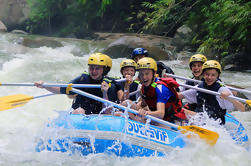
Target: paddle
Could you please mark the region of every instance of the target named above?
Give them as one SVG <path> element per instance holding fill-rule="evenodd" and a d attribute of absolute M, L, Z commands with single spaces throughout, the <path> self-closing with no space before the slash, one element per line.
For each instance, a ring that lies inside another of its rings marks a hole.
<path fill-rule="evenodd" d="M 166 121 L 160 119 L 149 115 L 146 115 L 146 118 L 148 118 L 157 122 L 163 124 L 172 128 L 172 129 L 179 130 L 183 133 L 191 132 L 197 134 L 200 138 L 205 140 L 208 144 L 212 145 L 216 144 L 217 141 L 219 136 L 218 133 L 212 131 L 196 126 L 179 126 Z M 132 113 L 137 114 L 138 114 L 138 111 L 131 109 L 121 105 L 104 99 L 91 94 L 85 92 L 74 88 L 71 88 L 70 90 L 75 93 L 88 97 L 94 100 L 96 100 L 100 102 L 107 103 L 115 107 L 120 109 L 127 110 Z"/>
<path fill-rule="evenodd" d="M 73 87 L 84 88 L 99 88 L 102 86 L 98 84 L 64 84 L 49 83 L 45 83 L 44 82 L 43 87 L 68 87 L 70 85 Z M 0 86 L 35 86 L 35 84 L 33 83 L 0 83 Z M 122 82 L 127 80 L 125 79 L 121 79 L 117 80 L 114 81 L 118 82 Z"/>
<path fill-rule="evenodd" d="M 0 97 L 0 111 L 1 111 L 14 108 L 17 107 L 22 106 L 32 99 L 41 98 L 41 97 L 45 97 L 50 96 L 55 94 L 51 93 L 49 94 L 38 96 L 35 97 L 22 94 L 11 95 L 9 96 Z"/>
<path fill-rule="evenodd" d="M 220 95 L 220 93 L 219 92 L 211 91 L 206 89 L 195 87 L 197 86 L 192 86 L 185 84 L 183 84 L 179 83 L 179 85 L 187 88 L 194 89 L 198 91 L 199 91 L 210 94 L 215 95 L 221 96 Z M 249 105 L 250 107 L 251 105 L 251 100 L 248 100 L 244 99 L 234 96 L 230 95 L 232 96 L 228 96 L 228 98 L 234 99 L 240 101 Z"/>
<path fill-rule="evenodd" d="M 167 76 L 180 79 L 189 81 L 197 83 L 201 83 L 203 81 L 193 79 L 187 78 L 184 77 L 171 74 L 166 74 Z M 251 91 L 246 90 L 244 89 L 240 89 L 229 86 L 225 86 L 231 90 L 238 91 L 238 92 L 251 94 Z"/>
<path fill-rule="evenodd" d="M 73 84 L 70 86 L 74 87 L 83 88 L 99 88 L 102 86 L 98 84 Z M 35 86 L 35 84 L 33 83 L 2 83 L 4 84 L 0 84 L 1 87 L 1 85 L 4 86 Z M 44 82 L 43 87 L 67 87 L 71 84 L 57 84 L 49 83 L 45 83 Z"/>
<path fill-rule="evenodd" d="M 50 93 L 52 94 L 49 94 L 38 96 L 35 97 L 22 94 L 19 94 L 7 96 L 0 97 L 0 111 L 1 111 L 14 108 L 17 107 L 22 106 L 28 102 L 28 101 L 32 99 L 44 97 L 54 95 L 54 93 Z M 131 96 L 137 94 L 135 93 L 139 93 L 139 91 L 135 91 L 129 94 Z"/>

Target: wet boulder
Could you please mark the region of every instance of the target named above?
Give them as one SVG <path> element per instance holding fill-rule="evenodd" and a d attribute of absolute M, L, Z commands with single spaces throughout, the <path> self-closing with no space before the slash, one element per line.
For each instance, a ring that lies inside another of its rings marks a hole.
<path fill-rule="evenodd" d="M 20 34 L 22 34 L 27 35 L 28 33 L 22 30 L 12 30 L 11 33 Z"/>
<path fill-rule="evenodd" d="M 149 54 L 149 56 L 157 60 L 172 60 L 176 58 L 172 52 L 175 48 L 171 45 L 170 44 L 170 38 L 163 37 L 151 35 L 146 35 L 136 34 L 138 35 L 132 34 L 112 34 L 105 36 L 102 34 L 104 36 L 100 36 L 101 39 L 106 41 L 109 43 L 107 48 L 103 52 L 107 54 L 113 58 L 122 58 L 122 57 L 126 58 L 130 58 L 132 53 L 133 49 L 138 47 L 142 47 L 148 50 Z"/>
<path fill-rule="evenodd" d="M 44 39 L 29 39 L 31 38 L 20 37 L 17 42 L 17 43 L 30 48 L 37 48 L 45 46 L 48 47 L 54 48 L 58 47 L 62 47 L 63 45 L 59 42 L 55 40 L 51 39 L 47 39 L 43 38 Z"/>
<path fill-rule="evenodd" d="M 175 34 L 171 44 L 176 46 L 176 51 L 178 51 L 187 50 L 188 48 L 188 47 L 192 46 L 192 41 L 195 35 L 195 32 L 189 27 L 185 25 L 183 25 L 179 28 L 178 28 Z"/>
<path fill-rule="evenodd" d="M 7 30 L 7 28 L 4 23 L 0 20 L 0 32 L 6 32 Z"/>

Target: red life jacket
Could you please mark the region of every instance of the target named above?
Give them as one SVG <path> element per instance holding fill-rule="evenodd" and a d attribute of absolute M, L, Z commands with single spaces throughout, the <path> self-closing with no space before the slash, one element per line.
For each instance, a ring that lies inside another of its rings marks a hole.
<path fill-rule="evenodd" d="M 172 121 L 177 117 L 181 119 L 186 119 L 186 117 L 183 109 L 182 108 L 182 104 L 181 100 L 178 99 L 178 95 L 175 89 L 179 87 L 179 84 L 172 78 L 160 78 L 160 80 L 151 84 L 147 91 L 148 92 L 144 92 L 144 85 L 142 85 L 141 92 L 145 101 L 150 109 L 151 110 L 153 111 L 157 110 L 157 98 L 155 89 L 157 86 L 157 84 L 161 84 L 167 87 L 175 96 L 171 96 L 168 101 L 165 105 L 165 115 L 163 119 L 168 121 Z"/>

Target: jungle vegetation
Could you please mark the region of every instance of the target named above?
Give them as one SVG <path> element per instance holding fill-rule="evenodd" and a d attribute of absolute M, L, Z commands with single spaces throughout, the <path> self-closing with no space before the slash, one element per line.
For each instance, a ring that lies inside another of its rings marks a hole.
<path fill-rule="evenodd" d="M 26 0 L 31 9 L 29 19 L 26 23 L 27 30 L 33 33 L 45 33 L 57 36 L 65 36 L 72 34 L 79 38 L 83 38 L 90 35 L 94 32 L 98 31 L 105 32 L 123 32 L 144 33 L 171 36 L 172 37 L 178 28 L 183 25 L 189 26 L 196 34 L 191 42 L 198 52 L 204 52 L 208 49 L 212 49 L 220 55 L 219 58 L 233 54 L 243 52 L 247 55 L 250 51 L 250 34 L 251 12 L 251 1 L 239 0 L 151 0 Z"/>

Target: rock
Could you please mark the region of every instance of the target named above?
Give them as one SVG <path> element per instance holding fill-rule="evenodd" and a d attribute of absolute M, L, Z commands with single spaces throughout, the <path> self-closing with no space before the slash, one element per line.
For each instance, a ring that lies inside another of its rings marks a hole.
<path fill-rule="evenodd" d="M 179 28 L 178 28 L 176 33 L 175 34 L 171 44 L 176 46 L 177 50 L 175 51 L 180 51 L 184 49 L 185 47 L 190 46 L 191 46 L 191 44 L 192 40 L 195 35 L 195 34 L 190 27 L 186 26 L 187 25 L 183 25 Z"/>
<path fill-rule="evenodd" d="M 222 69 L 227 70 L 234 70 L 238 67 L 237 66 L 233 64 L 229 64 L 227 65 Z"/>
<path fill-rule="evenodd" d="M 133 49 L 138 47 L 142 47 L 148 50 L 150 58 L 151 57 L 152 57 L 157 60 L 171 60 L 176 59 L 175 55 L 171 52 L 176 48 L 171 45 L 170 44 L 170 38 L 153 35 L 131 34 L 125 34 L 115 33 L 109 34 L 101 33 L 95 33 L 99 35 L 98 36 L 96 40 L 102 40 L 109 43 L 107 48 L 103 52 L 107 54 L 113 58 L 119 58 L 123 57 L 130 58 L 132 53 Z"/>
<path fill-rule="evenodd" d="M 19 34 L 23 34 L 27 35 L 28 33 L 24 31 L 20 30 L 12 30 L 11 33 Z"/>
<path fill-rule="evenodd" d="M 241 64 L 239 56 L 236 54 L 231 54 L 229 55 L 228 55 L 222 58 L 221 60 L 221 64 L 224 70 L 239 70 L 240 68 L 240 62 Z"/>
<path fill-rule="evenodd" d="M 182 25 L 181 27 L 177 29 L 177 32 L 180 33 L 185 34 L 185 35 L 192 32 L 192 29 L 185 25 Z"/>
<path fill-rule="evenodd" d="M 7 27 L 5 26 L 1 20 L 0 21 L 0 32 L 6 32 L 7 31 Z"/>
<path fill-rule="evenodd" d="M 63 45 L 59 42 L 55 40 L 49 39 L 33 39 L 20 37 L 16 43 L 20 44 L 27 47 L 33 48 L 37 48 L 45 46 L 48 47 L 54 48 L 58 47 L 62 47 Z"/>
<path fill-rule="evenodd" d="M 132 52 L 133 48 L 131 48 L 126 45 L 117 45 L 115 46 L 109 47 L 106 49 L 105 49 L 104 53 L 108 55 L 112 58 L 114 59 L 115 58 L 123 58 L 121 57 L 127 58 L 131 58 L 130 56 Z"/>
<path fill-rule="evenodd" d="M 28 17 L 29 10 L 30 10 L 28 5 L 27 4 L 26 0 L 0 0 L 0 19 L 4 21 L 6 26 L 9 27 L 10 27 L 22 24 Z"/>

